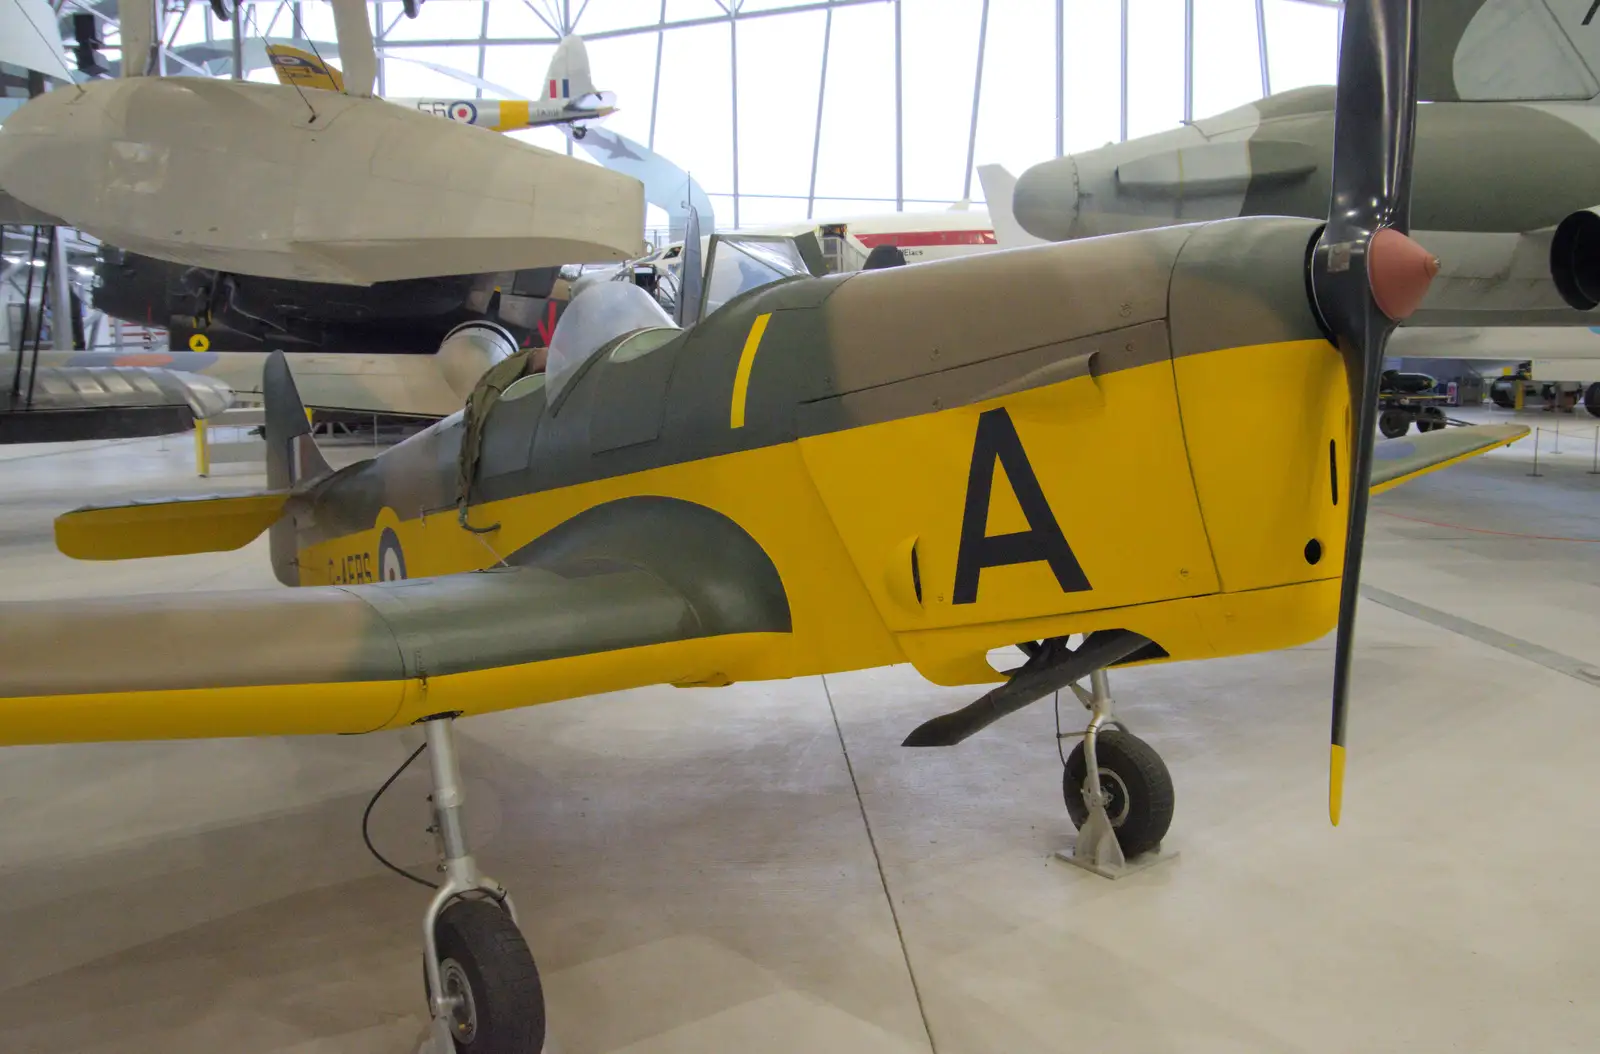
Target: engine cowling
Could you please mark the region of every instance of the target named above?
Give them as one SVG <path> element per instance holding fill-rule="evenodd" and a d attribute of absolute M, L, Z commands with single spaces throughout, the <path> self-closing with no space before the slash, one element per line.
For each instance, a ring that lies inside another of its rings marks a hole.
<path fill-rule="evenodd" d="M 1572 213 L 1558 224 L 1551 241 L 1550 260 L 1551 275 L 1559 293 L 1568 305 L 1580 311 L 1588 311 L 1600 305 L 1600 206 Z"/>

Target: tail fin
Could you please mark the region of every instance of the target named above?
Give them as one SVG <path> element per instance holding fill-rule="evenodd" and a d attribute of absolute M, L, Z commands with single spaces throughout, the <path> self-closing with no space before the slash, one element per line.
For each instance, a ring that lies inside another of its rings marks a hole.
<path fill-rule="evenodd" d="M 1013 207 L 1013 195 L 1017 180 L 1005 167 L 996 164 L 978 166 L 977 171 L 985 196 L 997 243 L 1002 248 L 1039 244 L 1045 241 L 1027 233 L 1015 219 Z"/>
<path fill-rule="evenodd" d="M 293 504 L 293 486 L 333 471 L 312 442 L 310 424 L 282 352 L 273 352 L 264 365 L 262 387 L 265 404 L 268 491 L 249 494 L 176 499 L 80 509 L 59 516 L 55 522 L 56 545 L 63 554 L 82 560 L 113 560 L 231 550 L 242 547 L 267 529 L 276 576 L 286 585 L 298 585 L 298 543 Z"/>
<path fill-rule="evenodd" d="M 298 484 L 327 474 L 333 471 L 315 445 L 306 409 L 299 395 L 285 357 L 281 351 L 274 351 L 264 363 L 262 385 L 268 485 L 275 490 L 291 490 Z M 294 512 L 291 508 L 269 528 L 270 555 L 275 575 L 286 587 L 300 585 L 298 529 Z"/>
<path fill-rule="evenodd" d="M 284 354 L 275 350 L 264 363 L 262 384 L 267 452 L 267 482 L 271 490 L 289 490 L 304 481 L 328 474 L 333 471 L 315 445 L 306 409 L 299 395 Z"/>
<path fill-rule="evenodd" d="M 574 101 L 597 92 L 591 77 L 588 57 L 583 40 L 575 34 L 562 39 L 553 57 L 548 71 L 542 101 Z"/>
<path fill-rule="evenodd" d="M 1449 3 L 1421 4 L 1417 18 L 1418 61 L 1417 78 L 1419 101 L 1531 102 L 1536 101 L 1579 101 L 1600 99 L 1600 56 L 1593 43 L 1595 8 L 1592 2 L 1542 3 L 1507 3 L 1496 0 L 1455 0 Z"/>
<path fill-rule="evenodd" d="M 345 90 L 344 80 L 340 70 L 313 54 L 285 45 L 272 44 L 266 46 L 267 55 L 280 84 L 341 92 Z"/>

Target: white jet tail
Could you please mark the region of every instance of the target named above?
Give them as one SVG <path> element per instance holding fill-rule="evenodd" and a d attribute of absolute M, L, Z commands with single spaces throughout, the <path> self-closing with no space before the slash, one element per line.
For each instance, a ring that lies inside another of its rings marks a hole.
<path fill-rule="evenodd" d="M 588 57 L 584 43 L 580 37 L 573 35 L 562 39 L 553 57 L 546 77 L 542 101 L 557 101 L 572 102 L 597 93 L 591 77 Z"/>
<path fill-rule="evenodd" d="M 1002 248 L 1009 248 L 1043 243 L 1044 239 L 1037 238 L 1027 233 L 1015 219 L 1013 207 L 1013 195 L 1017 180 L 1005 167 L 997 164 L 978 166 L 977 171 L 985 196 L 997 244 Z"/>

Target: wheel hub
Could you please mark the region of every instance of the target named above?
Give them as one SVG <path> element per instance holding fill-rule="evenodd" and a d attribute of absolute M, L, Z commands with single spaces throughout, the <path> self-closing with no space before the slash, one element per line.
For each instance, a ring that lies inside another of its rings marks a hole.
<path fill-rule="evenodd" d="M 1120 827 L 1128 815 L 1130 807 L 1130 797 L 1125 783 L 1119 775 L 1109 769 L 1101 768 L 1099 774 L 1102 795 L 1106 798 L 1105 807 L 1108 819 L 1113 828 Z"/>
<path fill-rule="evenodd" d="M 470 983 L 462 966 L 453 959 L 446 959 L 441 964 L 440 974 L 446 1001 L 450 1007 L 452 1033 L 457 1042 L 464 1044 L 472 1044 L 477 1032 L 477 1023 L 475 1003 Z"/>

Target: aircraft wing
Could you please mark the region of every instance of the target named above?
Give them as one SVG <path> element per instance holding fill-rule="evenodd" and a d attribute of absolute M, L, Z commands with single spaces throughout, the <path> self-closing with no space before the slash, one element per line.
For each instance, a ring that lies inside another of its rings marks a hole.
<path fill-rule="evenodd" d="M 285 354 L 304 403 L 311 408 L 441 419 L 461 409 L 476 377 L 457 377 L 466 389 L 456 390 L 437 355 L 294 352 Z M 155 352 L 151 353 L 76 353 L 65 357 L 46 353 L 40 358 L 47 363 L 61 362 L 74 367 L 160 365 L 166 369 L 152 371 L 190 380 L 252 399 L 260 399 L 266 352 Z"/>
<path fill-rule="evenodd" d="M 0 744 L 373 731 L 445 712 L 471 714 L 656 683 L 716 684 L 760 672 L 763 657 L 788 644 L 791 615 L 780 578 L 764 551 L 735 524 L 705 507 L 665 498 L 628 498 L 581 513 L 486 571 L 373 583 L 378 561 L 374 554 L 350 554 L 334 572 L 363 584 L 0 604 Z M 73 661 L 62 642 L 93 641 L 94 662 Z"/>
<path fill-rule="evenodd" d="M 18 370 L 16 355 L 0 355 L 0 373 L 4 378 L 4 390 L 0 392 L 0 443 L 65 441 L 162 435 L 187 430 L 196 418 L 206 418 L 227 409 L 235 395 L 226 384 L 215 379 L 169 369 L 113 366 L 43 365 Z"/>
<path fill-rule="evenodd" d="M 463 392 L 453 388 L 437 355 L 366 354 L 301 352 L 285 354 L 304 403 L 310 408 L 433 418 L 445 417 L 461 409 L 470 390 Z M 215 361 L 200 367 L 206 375 L 221 380 L 240 394 L 259 396 L 262 389 L 262 368 L 267 353 L 251 352 L 216 353 Z M 177 364 L 182 365 L 184 353 L 178 353 Z"/>
<path fill-rule="evenodd" d="M 1375 445 L 1371 492 L 1376 494 L 1411 481 L 1430 472 L 1510 444 L 1526 436 L 1530 430 L 1527 426 L 1508 424 L 1450 428 L 1379 442 Z"/>

